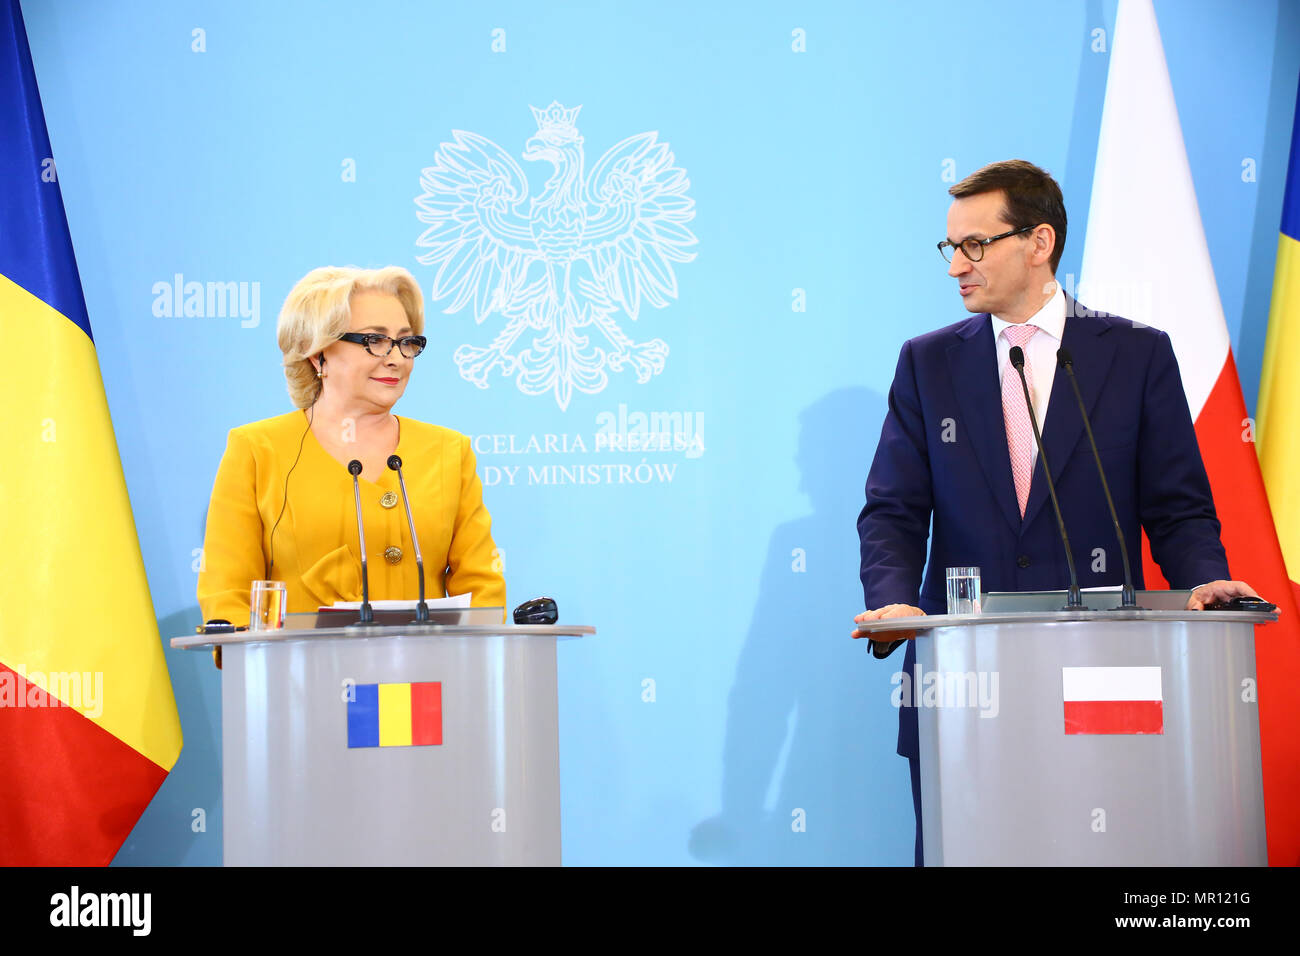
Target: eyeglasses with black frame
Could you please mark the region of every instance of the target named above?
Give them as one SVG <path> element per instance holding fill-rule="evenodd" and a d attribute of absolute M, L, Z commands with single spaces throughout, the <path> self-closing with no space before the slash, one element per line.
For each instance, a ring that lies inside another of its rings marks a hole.
<path fill-rule="evenodd" d="M 385 357 L 391 353 L 394 343 L 398 347 L 400 354 L 409 359 L 413 359 L 423 352 L 428 340 L 423 336 L 417 335 L 404 336 L 395 340 L 391 337 L 380 333 L 363 333 L 349 332 L 341 335 L 340 340 L 362 345 L 368 353 L 376 357 Z"/>
<path fill-rule="evenodd" d="M 984 239 L 969 238 L 957 243 L 945 240 L 938 243 L 937 247 L 945 261 L 951 262 L 954 249 L 959 248 L 970 262 L 978 262 L 983 258 L 985 246 L 1002 239 L 1022 234 L 1033 230 L 1036 226 L 1030 225 Z"/>

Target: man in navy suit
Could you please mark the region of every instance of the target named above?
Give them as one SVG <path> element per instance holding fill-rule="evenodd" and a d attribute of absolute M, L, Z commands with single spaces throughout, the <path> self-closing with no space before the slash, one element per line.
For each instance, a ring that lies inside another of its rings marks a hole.
<path fill-rule="evenodd" d="M 1044 170 L 1016 159 L 986 166 L 951 188 L 946 241 L 939 245 L 971 318 L 905 342 L 902 348 L 858 526 L 865 605 L 855 636 L 872 637 L 870 621 L 945 612 L 947 567 L 979 566 L 984 591 L 1062 590 L 1069 582 L 1064 550 L 1033 440 L 1019 377 L 1008 361 L 1013 344 L 1022 347 L 1034 406 L 1082 587 L 1122 584 L 1117 542 L 1079 411 L 1064 372 L 1056 374 L 1058 348 L 1070 351 L 1130 555 L 1140 555 L 1140 529 L 1146 529 L 1154 558 L 1174 589 L 1192 589 L 1188 609 L 1255 592 L 1243 582 L 1231 581 L 1210 489 L 1170 340 L 1165 333 L 1114 316 L 1093 314 L 1065 294 L 1054 278 L 1066 236 L 1066 214 L 1059 186 Z M 909 758 L 916 823 L 916 865 L 923 861 L 916 710 L 901 708 L 897 753 Z M 875 657 L 885 658 L 901 643 L 898 632 L 881 632 L 871 645 Z M 908 639 L 903 671 L 913 672 L 914 644 Z M 1136 588 L 1143 587 L 1140 561 L 1134 568 Z M 926 567 L 927 536 L 934 534 Z"/>

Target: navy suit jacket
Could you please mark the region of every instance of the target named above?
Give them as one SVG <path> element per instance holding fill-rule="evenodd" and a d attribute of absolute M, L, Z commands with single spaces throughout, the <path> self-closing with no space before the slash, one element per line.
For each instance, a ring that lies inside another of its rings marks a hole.
<path fill-rule="evenodd" d="M 875 608 L 894 603 L 916 605 L 929 614 L 946 611 L 946 567 L 980 566 L 983 591 L 1065 589 L 1070 578 L 1039 455 L 1023 520 L 1018 510 L 1005 431 L 991 317 L 987 312 L 910 340 L 903 345 L 888 401 L 888 411 L 866 486 L 866 503 L 858 519 L 865 607 Z M 1170 339 L 1164 332 L 1114 316 L 1091 314 L 1068 296 L 1062 344 L 1070 353 L 1130 555 L 1136 587 L 1142 588 L 1140 529 L 1146 529 L 1154 558 L 1172 587 L 1182 589 L 1230 576 L 1211 493 Z M 1041 432 L 1071 544 L 1080 587 L 1121 584 L 1123 579 L 1119 548 L 1077 404 L 1064 369 L 1057 370 Z M 917 753 L 915 708 L 901 708 L 898 753 L 911 757 Z M 914 642 L 908 641 L 903 669 L 913 671 Z"/>

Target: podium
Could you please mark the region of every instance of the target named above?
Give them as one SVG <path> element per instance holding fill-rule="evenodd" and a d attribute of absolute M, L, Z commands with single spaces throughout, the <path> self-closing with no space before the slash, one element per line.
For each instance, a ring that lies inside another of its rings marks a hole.
<path fill-rule="evenodd" d="M 1262 866 L 1267 864 L 1254 652 L 1255 625 L 1277 620 L 1277 613 L 1106 610 L 928 616 L 873 623 L 873 631 L 917 631 L 914 674 L 894 676 L 895 702 L 918 705 L 923 842 L 926 865 Z"/>
<path fill-rule="evenodd" d="M 173 648 L 222 649 L 224 865 L 560 865 L 561 859 L 556 670 L 556 640 L 594 634 L 592 627 L 555 625 L 314 627 L 316 615 L 292 615 L 285 630 L 173 638 Z"/>

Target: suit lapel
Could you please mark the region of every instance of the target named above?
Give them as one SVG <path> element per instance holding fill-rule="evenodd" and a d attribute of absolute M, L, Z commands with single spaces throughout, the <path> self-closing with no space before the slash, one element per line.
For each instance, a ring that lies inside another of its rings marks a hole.
<path fill-rule="evenodd" d="M 1066 320 L 1061 345 L 1071 353 L 1082 398 L 1090 420 L 1114 358 L 1115 346 L 1113 338 L 1104 334 L 1109 328 L 1108 324 L 1089 315 L 1067 296 Z M 1047 460 L 1051 465 L 1053 481 L 1059 483 L 1063 468 L 1080 440 L 1085 440 L 1083 423 L 1068 376 L 1063 368 L 1058 367 L 1055 374 L 1045 421 L 1042 425 L 1042 439 Z M 1050 508 L 1048 488 L 1041 472 L 1041 460 L 1036 464 L 1024 520 L 1028 524 L 1045 505 Z"/>
<path fill-rule="evenodd" d="M 946 350 L 950 374 L 962 421 L 971 439 L 975 453 L 997 505 L 1011 528 L 1018 531 L 1021 523 L 1016 501 L 1005 430 L 1001 409 L 1001 398 L 991 320 L 987 313 L 973 317 L 957 331 L 958 341 Z"/>

